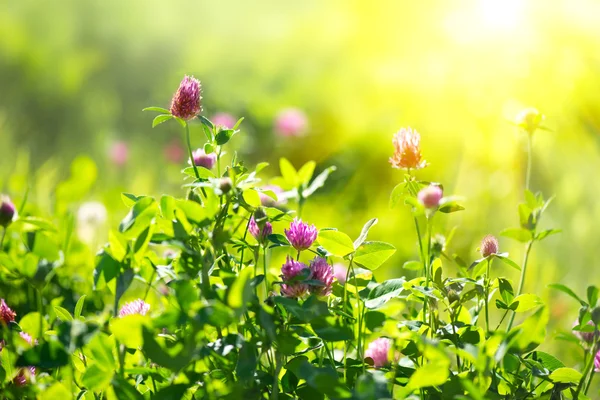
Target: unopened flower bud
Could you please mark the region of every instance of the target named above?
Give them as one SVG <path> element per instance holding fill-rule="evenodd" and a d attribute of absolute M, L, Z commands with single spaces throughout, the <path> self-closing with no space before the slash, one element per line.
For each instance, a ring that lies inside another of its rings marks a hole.
<path fill-rule="evenodd" d="M 437 185 L 431 185 L 421 190 L 418 194 L 418 199 L 421 204 L 426 208 L 432 209 L 438 207 L 439 203 L 443 196 L 443 192 L 441 187 Z"/>
<path fill-rule="evenodd" d="M 481 243 L 480 249 L 482 257 L 487 257 L 493 254 L 497 254 L 499 250 L 499 244 L 497 238 L 492 235 L 486 235 L 483 239 Z"/>
<path fill-rule="evenodd" d="M 208 154 L 201 148 L 196 150 L 192 153 L 193 161 L 195 166 L 203 167 L 207 169 L 212 169 L 215 164 L 217 160 L 217 154 L 213 153 Z"/>
<path fill-rule="evenodd" d="M 172 115 L 187 121 L 196 117 L 201 112 L 201 89 L 200 82 L 196 79 L 189 76 L 185 76 L 180 85 L 172 100 L 170 110 Z"/>
<path fill-rule="evenodd" d="M 6 228 L 12 223 L 15 218 L 16 213 L 16 209 L 14 205 L 8 196 L 0 196 L 0 226 Z"/>
<path fill-rule="evenodd" d="M 219 188 L 224 194 L 229 192 L 232 189 L 233 185 L 232 180 L 228 177 L 224 177 L 223 179 L 222 177 L 219 183 Z"/>

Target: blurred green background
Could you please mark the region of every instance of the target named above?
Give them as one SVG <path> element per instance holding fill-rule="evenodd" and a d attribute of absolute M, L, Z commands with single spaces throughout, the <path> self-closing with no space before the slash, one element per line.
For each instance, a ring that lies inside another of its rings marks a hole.
<path fill-rule="evenodd" d="M 523 197 L 526 139 L 508 122 L 522 109 L 533 105 L 546 115 L 550 132 L 540 132 L 535 136 L 532 188 L 556 197 L 542 223 L 542 228 L 562 228 L 563 232 L 535 246 L 525 288 L 551 301 L 551 333 L 568 329 L 576 317 L 577 304 L 546 288 L 547 283 L 562 282 L 583 293 L 587 284 L 598 283 L 597 244 L 600 233 L 600 190 L 596 175 L 600 168 L 600 30 L 598 26 L 600 3 L 593 0 L 521 1 L 517 0 L 401 1 L 200 1 L 110 0 L 99 2 L 61 0 L 46 4 L 25 0 L 0 2 L 0 190 L 20 203 L 29 185 L 29 204 L 36 204 L 40 213 L 62 215 L 88 200 L 102 201 L 107 207 L 112 228 L 127 213 L 120 192 L 159 195 L 166 192 L 183 195 L 180 172 L 186 161 L 169 161 L 168 150 L 179 149 L 182 143 L 181 127 L 173 122 L 151 129 L 152 115 L 140 111 L 147 105 L 167 106 L 183 75 L 191 74 L 203 81 L 204 115 L 226 112 L 246 119 L 232 144 L 250 165 L 264 160 L 271 162 L 266 175 L 277 176 L 279 157 L 286 156 L 298 167 L 308 160 L 317 160 L 319 170 L 335 164 L 338 168 L 328 185 L 309 201 L 302 216 L 319 227 L 335 226 L 355 237 L 369 217 L 380 218 L 370 237 L 391 242 L 400 250 L 377 274 L 379 279 L 403 275 L 402 263 L 418 257 L 413 223 L 407 208 L 388 209 L 389 193 L 404 175 L 389 166 L 392 133 L 407 125 L 422 133 L 422 152 L 431 165 L 417 174 L 422 179 L 443 182 L 447 194 L 465 195 L 467 211 L 437 218 L 439 233 L 459 226 L 448 251 L 472 261 L 482 235 L 518 225 L 517 204 Z M 279 111 L 292 106 L 306 112 L 309 128 L 300 137 L 283 137 L 274 133 L 273 122 Z M 520 264 L 523 245 L 501 238 L 501 246 Z M 127 161 L 120 166 L 110 158 L 116 142 L 128 147 Z M 555 348 L 567 363 L 574 349 L 551 340 L 545 347 Z M 198 148 L 203 142 L 202 132 L 195 125 L 192 140 Z M 517 280 L 516 272 L 498 264 L 498 272 Z M 106 232 L 98 231 L 95 246 L 104 243 Z M 90 271 L 91 258 L 81 264 Z M 445 263 L 449 275 L 456 267 Z M 78 160 L 71 176 L 70 164 Z"/>

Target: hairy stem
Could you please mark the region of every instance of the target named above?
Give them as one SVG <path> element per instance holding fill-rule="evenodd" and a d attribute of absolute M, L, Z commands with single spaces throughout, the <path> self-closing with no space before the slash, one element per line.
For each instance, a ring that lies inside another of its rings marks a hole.
<path fill-rule="evenodd" d="M 190 158 L 190 162 L 193 168 L 194 172 L 195 175 L 197 179 L 200 179 L 200 176 L 198 172 L 197 167 L 194 162 L 192 150 L 190 138 L 189 124 L 185 122 L 186 137 L 186 141 L 188 149 L 189 156 Z"/>

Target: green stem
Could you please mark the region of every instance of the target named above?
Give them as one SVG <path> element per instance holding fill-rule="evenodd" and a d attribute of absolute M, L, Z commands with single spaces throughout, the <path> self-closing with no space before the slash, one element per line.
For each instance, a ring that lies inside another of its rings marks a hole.
<path fill-rule="evenodd" d="M 267 275 L 267 248 L 265 245 L 263 248 L 263 266 L 264 272 L 265 292 L 265 299 L 268 298 L 269 290 L 268 280 Z"/>
<path fill-rule="evenodd" d="M 246 246 L 243 246 L 241 251 L 240 264 L 239 270 L 240 272 L 243 266 L 243 261 L 244 253 Z M 251 216 L 248 219 L 244 233 L 243 238 L 245 243 L 248 232 Z"/>
<path fill-rule="evenodd" d="M 5 238 L 6 232 L 6 227 L 2 227 L 2 234 L 0 238 L 0 251 L 3 251 L 3 243 Z"/>
<path fill-rule="evenodd" d="M 593 370 L 590 374 L 584 393 L 586 396 L 588 393 L 589 389 L 590 389 L 593 378 L 596 374 L 595 370 L 594 372 Z"/>
<path fill-rule="evenodd" d="M 193 158 L 193 154 L 191 145 L 190 136 L 189 125 L 186 121 L 185 125 L 186 135 L 186 141 L 188 149 L 189 156 L 190 158 L 190 162 L 193 168 L 195 175 L 197 179 L 201 179 L 199 174 Z"/>
<path fill-rule="evenodd" d="M 490 259 L 488 259 L 487 262 L 486 274 L 485 279 L 485 309 L 486 329 L 486 333 L 489 333 L 489 295 L 490 277 L 489 279 L 490 273 Z"/>
<path fill-rule="evenodd" d="M 526 272 L 529 256 L 533 243 L 533 239 L 527 243 L 527 244 L 523 262 L 520 279 L 519 285 L 517 293 L 515 297 L 521 295 L 523 290 Z M 507 333 L 512 328 L 516 314 L 514 310 L 507 326 Z"/>
<path fill-rule="evenodd" d="M 582 389 L 583 389 L 584 383 L 587 379 L 589 373 L 594 374 L 594 372 L 592 369 L 594 364 L 595 356 L 598 350 L 598 338 L 595 334 L 595 341 L 592 347 L 591 355 L 586 365 L 585 369 L 574 396 L 575 399 L 577 399 Z"/>
<path fill-rule="evenodd" d="M 428 236 L 427 245 L 427 256 L 424 260 L 426 281 L 425 288 L 427 288 L 431 279 L 431 273 L 432 275 L 431 266 L 431 222 L 429 217 L 427 217 L 427 238 Z M 428 297 L 424 295 L 423 314 L 423 322 L 427 322 L 426 315 L 427 313 Z M 430 326 L 430 330 L 433 328 Z M 433 337 L 433 332 L 431 332 L 431 333 Z"/>
<path fill-rule="evenodd" d="M 353 272 L 352 272 L 356 294 L 357 308 L 358 315 L 357 338 L 357 354 L 360 360 L 364 359 L 362 348 L 365 346 L 361 346 L 362 338 L 362 315 L 364 311 L 364 305 L 361 311 L 361 305 L 360 296 L 358 292 L 358 286 L 355 273 L 354 275 L 353 267 L 351 266 Z M 363 373 L 365 368 L 363 362 Z"/>

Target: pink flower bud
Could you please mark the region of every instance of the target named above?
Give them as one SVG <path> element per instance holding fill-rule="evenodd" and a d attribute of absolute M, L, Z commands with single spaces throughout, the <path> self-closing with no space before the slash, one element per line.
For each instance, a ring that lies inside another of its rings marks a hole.
<path fill-rule="evenodd" d="M 193 161 L 196 166 L 203 167 L 207 169 L 212 169 L 215 164 L 217 160 L 217 155 L 214 153 L 206 154 L 203 148 L 199 148 L 192 153 Z"/>
<path fill-rule="evenodd" d="M 266 220 L 262 225 L 262 227 L 258 224 L 253 215 L 249 222 L 248 230 L 251 234 L 259 243 L 264 244 L 266 241 L 268 236 L 272 234 L 272 224 Z"/>
<path fill-rule="evenodd" d="M 482 240 L 480 248 L 481 254 L 484 258 L 489 256 L 493 254 L 497 254 L 499 250 L 499 244 L 497 238 L 492 235 L 486 235 Z"/>
<path fill-rule="evenodd" d="M 422 190 L 418 193 L 418 199 L 421 204 L 425 207 L 430 209 L 433 208 L 437 208 L 439 205 L 439 203 L 443 196 L 443 192 L 440 186 L 434 185 L 430 185 Z"/>
<path fill-rule="evenodd" d="M 340 263 L 336 263 L 333 267 L 333 273 L 338 282 L 343 285 L 346 281 L 347 274 L 348 272 L 348 268 L 344 265 Z"/>
<path fill-rule="evenodd" d="M 0 226 L 6 228 L 12 223 L 16 216 L 16 209 L 14 205 L 11 201 L 9 197 L 4 195 L 0 197 Z"/>
<path fill-rule="evenodd" d="M 389 355 L 390 349 L 392 343 L 390 339 L 386 338 L 379 338 L 370 343 L 367 349 L 364 354 L 365 358 L 371 358 L 373 361 L 375 367 L 380 368 L 390 363 Z"/>

